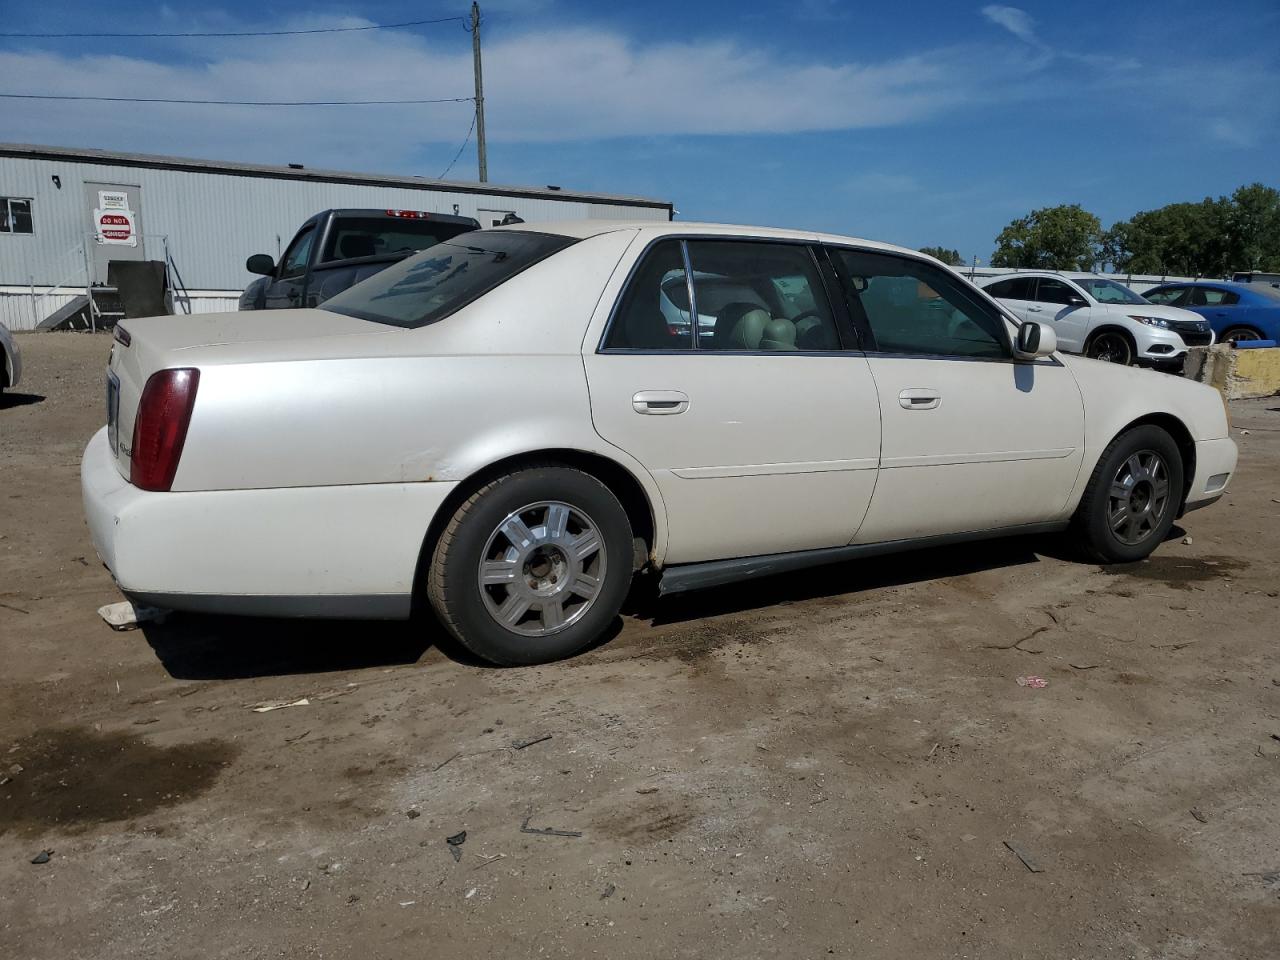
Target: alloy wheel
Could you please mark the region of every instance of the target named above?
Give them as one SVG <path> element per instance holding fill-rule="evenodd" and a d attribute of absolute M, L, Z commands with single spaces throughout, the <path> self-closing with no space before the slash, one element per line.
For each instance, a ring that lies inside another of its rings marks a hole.
<path fill-rule="evenodd" d="M 1129 365 L 1132 360 L 1132 352 L 1128 342 L 1122 335 L 1115 333 L 1102 333 L 1097 336 L 1089 346 L 1087 355 L 1092 358 L 1124 365 Z"/>
<path fill-rule="evenodd" d="M 1132 546 L 1142 543 L 1159 527 L 1171 505 L 1171 489 L 1168 465 L 1160 454 L 1151 450 L 1143 450 L 1133 454 L 1121 464 L 1111 483 L 1108 500 L 1108 521 L 1111 531 L 1121 543 Z"/>
<path fill-rule="evenodd" d="M 553 635 L 579 620 L 593 605 L 604 583 L 607 557 L 602 537 L 596 524 L 583 510 L 559 501 L 543 501 L 527 505 L 509 514 L 489 536 L 477 572 L 480 592 L 489 615 L 502 627 L 517 634 L 534 638 Z"/>

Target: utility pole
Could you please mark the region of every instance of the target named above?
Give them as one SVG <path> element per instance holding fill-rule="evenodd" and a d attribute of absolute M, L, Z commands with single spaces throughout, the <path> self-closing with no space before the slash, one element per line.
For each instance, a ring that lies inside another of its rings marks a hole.
<path fill-rule="evenodd" d="M 481 18 L 478 2 L 473 2 L 471 9 L 471 30 L 473 46 L 473 65 L 475 92 L 475 115 L 479 181 L 487 183 L 487 156 L 484 111 L 484 104 L 480 30 Z"/>

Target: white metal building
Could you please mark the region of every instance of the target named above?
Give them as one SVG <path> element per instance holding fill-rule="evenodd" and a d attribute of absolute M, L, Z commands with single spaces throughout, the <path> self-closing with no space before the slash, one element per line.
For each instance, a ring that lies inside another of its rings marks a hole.
<path fill-rule="evenodd" d="M 405 209 L 470 216 L 489 227 L 510 213 L 528 221 L 583 219 L 671 220 L 674 206 L 667 201 L 579 192 L 552 186 L 537 188 L 312 169 L 297 165 L 271 166 L 20 144 L 0 144 L 0 320 L 11 329 L 29 329 L 85 291 L 87 283 L 104 284 L 108 259 L 172 260 L 189 295 L 183 306 L 197 312 L 234 308 L 237 295 L 253 277 L 243 267 L 247 255 L 266 252 L 276 258 L 306 218 L 327 208 Z"/>

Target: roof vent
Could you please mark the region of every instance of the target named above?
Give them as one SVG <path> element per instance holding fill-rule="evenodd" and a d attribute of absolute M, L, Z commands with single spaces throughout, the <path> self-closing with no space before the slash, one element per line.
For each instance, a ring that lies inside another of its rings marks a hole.
<path fill-rule="evenodd" d="M 289 163 L 288 166 L 291 169 L 297 169 L 299 170 L 304 169 L 304 165 L 299 163 Z"/>
<path fill-rule="evenodd" d="M 557 185 L 551 185 L 546 185 L 546 189 L 554 191 L 558 191 L 562 188 Z"/>

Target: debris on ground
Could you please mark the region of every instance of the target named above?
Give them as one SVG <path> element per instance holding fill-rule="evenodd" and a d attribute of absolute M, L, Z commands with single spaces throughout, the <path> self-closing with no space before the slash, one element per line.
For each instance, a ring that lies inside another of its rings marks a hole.
<path fill-rule="evenodd" d="M 612 883 L 608 883 L 604 889 L 600 897 L 601 901 L 607 899 L 613 895 L 616 891 L 616 886 Z"/>
<path fill-rule="evenodd" d="M 1044 872 L 1044 868 L 1016 841 L 1006 840 L 1002 842 L 1010 851 L 1014 853 L 1029 871 L 1033 873 L 1037 873 Z"/>
<path fill-rule="evenodd" d="M 513 750 L 522 750 L 530 746 L 552 739 L 553 735 L 548 734 L 524 741 L 516 741 L 512 743 Z"/>
<path fill-rule="evenodd" d="M 506 858 L 506 854 L 501 853 L 494 856 L 483 859 L 480 863 L 473 867 L 473 870 L 477 870 L 490 864 Z"/>
<path fill-rule="evenodd" d="M 460 862 L 462 856 L 460 847 L 465 841 L 468 833 L 464 830 L 446 838 L 446 843 L 451 854 L 455 862 Z"/>
<path fill-rule="evenodd" d="M 1259 878 L 1263 883 L 1270 886 L 1275 885 L 1280 885 L 1280 867 L 1262 871 L 1244 872 L 1243 876 Z"/>
<path fill-rule="evenodd" d="M 437 765 L 433 770 L 434 773 L 438 771 L 448 764 L 462 756 L 462 753 L 456 753 L 451 756 Z"/>
<path fill-rule="evenodd" d="M 282 701 L 270 702 L 253 707 L 253 712 L 259 713 L 263 713 L 289 707 L 302 706 L 310 705 L 310 700 L 306 697 L 291 701 Z"/>
<path fill-rule="evenodd" d="M 1193 545 L 1193 538 L 1189 535 L 1184 537 L 1181 541 L 1183 545 Z"/>
<path fill-rule="evenodd" d="M 524 818 L 520 828 L 521 833 L 538 835 L 577 838 L 583 836 L 582 832 L 557 829 L 553 828 L 532 828 L 528 825 L 532 816 L 532 812 Z"/>
<path fill-rule="evenodd" d="M 417 819 L 421 814 L 419 810 L 412 808 L 406 811 L 406 817 L 410 819 Z"/>
<path fill-rule="evenodd" d="M 1016 678 L 1016 682 L 1020 686 L 1039 689 L 1047 686 L 1048 681 L 1040 676 L 1020 676 Z"/>
<path fill-rule="evenodd" d="M 1208 822 L 1207 816 L 1197 808 L 1193 807 L 1189 811 L 1195 820 L 1203 824 Z"/>
<path fill-rule="evenodd" d="M 1099 664 L 1091 662 L 1083 662 L 1069 662 L 1070 667 L 1077 670 L 1089 670 L 1097 668 Z"/>
<path fill-rule="evenodd" d="M 100 607 L 97 612 L 112 629 L 119 631 L 132 630 L 142 623 L 150 622 L 163 623 L 172 611 L 161 607 L 137 605 L 128 600 Z"/>
<path fill-rule="evenodd" d="M 294 736 L 284 738 L 284 742 L 289 743 L 294 743 L 299 741 L 309 735 L 310 731 L 309 728 Z"/>
<path fill-rule="evenodd" d="M 471 888 L 465 895 L 464 899 L 469 899 L 473 897 L 477 892 L 478 888 Z"/>
<path fill-rule="evenodd" d="M 36 865 L 46 864 L 50 861 L 53 850 L 47 849 L 37 854 L 34 858 L 31 859 L 30 863 Z"/>
<path fill-rule="evenodd" d="M 641 788 L 637 788 L 635 792 L 641 795 L 646 795 L 658 792 L 659 787 L 643 787 Z"/>

